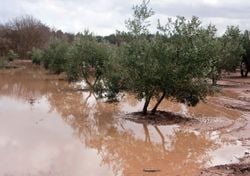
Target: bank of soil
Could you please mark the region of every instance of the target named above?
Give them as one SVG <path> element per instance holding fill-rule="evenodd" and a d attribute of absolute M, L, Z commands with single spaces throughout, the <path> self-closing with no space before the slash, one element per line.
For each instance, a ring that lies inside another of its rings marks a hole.
<path fill-rule="evenodd" d="M 30 60 L 24 60 L 16 59 L 18 60 L 11 61 L 4 64 L 3 69 L 15 69 L 29 67 L 32 65 L 32 61 Z M 32 67 L 34 67 L 33 65 Z"/>
<path fill-rule="evenodd" d="M 198 122 L 198 120 L 197 119 L 185 116 L 184 115 L 171 112 L 162 111 L 158 111 L 153 115 L 149 113 L 146 115 L 145 115 L 141 112 L 136 112 L 127 114 L 125 118 L 127 120 L 137 123 L 142 123 L 140 124 L 146 123 L 150 125 L 172 125 L 176 124 L 181 125 L 193 124 Z"/>

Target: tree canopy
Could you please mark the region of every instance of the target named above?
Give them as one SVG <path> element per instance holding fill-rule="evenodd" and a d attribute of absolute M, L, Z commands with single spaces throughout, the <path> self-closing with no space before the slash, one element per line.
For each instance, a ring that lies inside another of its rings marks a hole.
<path fill-rule="evenodd" d="M 69 51 L 68 56 L 68 64 L 66 72 L 67 72 L 68 79 L 71 81 L 78 81 L 82 79 L 92 88 L 94 88 L 99 81 L 101 81 L 104 69 L 104 63 L 108 58 L 109 49 L 106 45 L 102 43 L 98 43 L 96 39 L 90 34 L 86 31 L 84 35 L 79 35 L 76 39 Z M 91 79 L 93 80 L 95 81 L 91 81 Z"/>
<path fill-rule="evenodd" d="M 159 31 L 154 35 L 150 37 L 147 35 L 149 32 L 148 27 L 150 26 L 149 19 L 154 13 L 151 9 L 148 9 L 148 2 L 144 1 L 142 4 L 134 7 L 134 18 L 127 21 L 126 24 L 129 30 L 128 35 L 131 35 L 131 39 L 124 44 L 120 50 L 117 67 L 121 68 L 119 78 L 122 83 L 116 85 L 123 90 L 134 93 L 138 99 L 145 99 L 145 103 L 143 109 L 143 113 L 147 114 L 148 110 L 148 106 L 152 98 L 158 98 L 157 102 L 151 111 L 154 115 L 162 100 L 165 98 L 173 100 L 191 105 L 195 105 L 207 95 L 209 91 L 209 87 L 207 79 L 211 67 L 210 54 L 206 49 L 210 46 L 207 42 L 214 34 L 214 29 L 211 27 L 205 28 L 201 26 L 201 22 L 195 16 L 191 20 L 187 20 L 183 17 L 177 17 L 174 21 L 170 20 L 165 26 L 158 25 Z"/>
<path fill-rule="evenodd" d="M 163 25 L 160 20 L 156 26 L 151 24 L 150 19 L 155 13 L 149 6 L 149 1 L 143 0 L 141 4 L 134 6 L 132 17 L 125 21 L 128 32 L 120 31 L 114 34 L 107 36 L 95 36 L 87 31 L 75 35 L 67 33 L 63 33 L 61 30 L 53 31 L 39 21 L 29 16 L 18 18 L 4 25 L 0 25 L 0 55 L 12 56 L 25 56 L 28 50 L 32 61 L 38 64 L 42 63 L 44 67 L 54 73 L 66 72 L 67 77 L 69 81 L 79 81 L 84 80 L 88 85 L 90 89 L 95 91 L 101 97 L 106 97 L 110 99 L 116 99 L 119 95 L 119 93 L 124 91 L 132 93 L 140 100 L 145 100 L 143 111 L 144 115 L 148 113 L 148 107 L 152 99 L 157 100 L 150 113 L 155 114 L 162 100 L 167 99 L 193 106 L 206 97 L 210 91 L 211 79 L 214 86 L 223 71 L 235 71 L 244 55 L 250 55 L 250 44 L 249 33 L 247 30 L 243 35 L 238 26 L 228 26 L 226 31 L 222 36 L 218 36 L 216 27 L 212 24 L 204 26 L 197 16 L 190 19 L 180 16 L 173 18 L 169 18 L 167 22 Z"/>

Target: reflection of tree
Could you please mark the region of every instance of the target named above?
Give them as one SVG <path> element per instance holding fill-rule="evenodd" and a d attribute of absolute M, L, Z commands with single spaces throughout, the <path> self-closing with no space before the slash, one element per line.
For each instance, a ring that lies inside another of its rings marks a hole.
<path fill-rule="evenodd" d="M 99 136 L 92 139 L 91 143 L 91 147 L 97 148 L 101 148 L 100 153 L 101 153 L 105 163 L 109 163 L 107 164 L 119 167 L 114 170 L 123 170 L 123 175 L 128 175 L 132 173 L 142 173 L 143 168 L 152 168 L 161 170 L 161 174 L 171 173 L 172 176 L 177 174 L 184 175 L 194 175 L 197 170 L 204 164 L 200 161 L 204 161 L 204 157 L 206 157 L 206 150 L 212 146 L 212 143 L 207 140 L 204 136 L 197 136 L 193 133 L 177 132 L 175 136 L 172 137 L 173 143 L 172 150 L 165 152 L 162 149 L 161 144 L 154 143 L 150 143 L 137 139 L 132 135 L 126 133 L 125 131 L 121 132 L 116 131 L 109 139 L 103 140 L 105 136 Z"/>
<path fill-rule="evenodd" d="M 52 109 L 60 113 L 64 121 L 70 125 L 74 130 L 76 134 L 86 147 L 96 149 L 102 158 L 103 164 L 111 166 L 116 176 L 120 172 L 124 175 L 130 175 L 135 174 L 142 175 L 143 169 L 152 168 L 161 170 L 160 174 L 165 175 L 189 175 L 194 175 L 198 168 L 206 163 L 204 158 L 208 159 L 206 153 L 214 145 L 205 134 L 200 135 L 196 135 L 192 132 L 176 131 L 169 136 L 166 136 L 157 125 L 149 129 L 147 124 L 137 124 L 138 128 L 141 128 L 145 135 L 145 139 L 138 138 L 131 130 L 124 127 L 125 121 L 120 118 L 120 106 L 115 104 L 109 104 L 98 101 L 96 101 L 92 94 L 88 92 L 73 91 L 73 86 L 69 85 L 65 82 L 59 80 L 51 75 L 44 75 L 44 73 L 36 70 L 19 70 L 12 72 L 11 77 L 9 72 L 1 73 L 0 78 L 0 95 L 9 95 L 27 100 L 27 97 L 38 98 L 45 95 L 47 97 Z M 161 142 L 154 142 L 151 137 L 153 130 L 158 136 Z M 170 143 L 171 147 L 166 150 L 165 143 Z M 135 104 L 135 102 L 130 103 Z"/>
<path fill-rule="evenodd" d="M 151 141 L 149 131 L 147 125 L 148 124 L 143 123 L 143 127 L 145 135 L 145 142 L 147 143 L 151 143 Z"/>
<path fill-rule="evenodd" d="M 116 104 L 109 104 L 101 102 L 96 101 L 94 96 L 88 92 L 75 92 L 69 91 L 67 92 L 63 92 L 59 92 L 51 94 L 48 98 L 52 108 L 53 108 L 62 115 L 62 118 L 75 129 L 77 133 L 82 139 L 86 138 L 91 137 L 96 134 L 106 133 L 106 130 L 109 130 L 109 126 L 112 128 L 118 118 L 112 118 L 116 112 Z"/>
<path fill-rule="evenodd" d="M 139 139 L 128 129 L 122 127 L 124 121 L 117 117 L 119 116 L 119 107 L 113 104 L 109 104 L 92 100 L 88 93 L 84 95 L 80 92 L 70 93 L 60 92 L 62 93 L 52 94 L 49 98 L 51 104 L 62 116 L 65 121 L 72 126 L 78 136 L 83 143 L 87 147 L 96 149 L 102 157 L 103 164 L 109 165 L 113 170 L 115 174 L 122 172 L 122 175 L 131 175 L 136 173 L 142 175 L 144 168 L 153 168 L 161 170 L 160 174 L 166 175 L 168 172 L 171 175 L 181 174 L 179 175 L 193 175 L 209 159 L 206 152 L 213 147 L 213 143 L 208 138 L 205 134 L 201 135 L 197 135 L 192 132 L 176 131 L 170 136 L 165 137 L 158 126 L 153 126 L 153 128 L 160 139 L 159 143 L 154 142 L 151 140 L 150 131 L 147 124 L 137 125 L 144 130 L 145 139 Z M 167 150 L 165 146 L 166 143 L 171 143 L 171 149 Z M 94 101 L 88 105 L 89 101 Z M 86 102 L 83 97 L 87 98 Z"/>
<path fill-rule="evenodd" d="M 164 152 L 166 151 L 165 144 L 165 140 L 164 136 L 161 132 L 157 126 L 154 126 L 154 127 L 159 135 L 161 139 L 162 143 L 162 147 Z"/>

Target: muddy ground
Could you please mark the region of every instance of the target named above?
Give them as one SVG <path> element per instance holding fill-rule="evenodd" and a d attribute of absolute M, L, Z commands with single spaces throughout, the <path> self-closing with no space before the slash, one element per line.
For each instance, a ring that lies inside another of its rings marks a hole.
<path fill-rule="evenodd" d="M 195 129 L 199 131 L 220 131 L 223 138 L 231 139 L 232 142 L 241 141 L 249 150 L 250 146 L 250 78 L 244 78 L 240 77 L 239 71 L 235 73 L 228 73 L 222 76 L 224 77 L 218 82 L 218 92 L 208 98 L 202 103 L 198 105 L 198 107 L 188 109 L 188 113 L 176 113 L 163 111 L 159 111 L 154 115 L 150 115 L 145 116 L 139 112 L 127 114 L 126 119 L 138 123 L 145 123 L 153 125 L 167 125 L 178 124 L 187 129 Z M 201 169 L 198 175 L 203 176 L 250 176 L 250 156 L 249 152 L 245 152 L 244 156 L 240 158 L 237 158 L 237 162 L 229 164 L 223 164 Z"/>
<path fill-rule="evenodd" d="M 206 169 L 202 169 L 200 173 L 200 176 L 249 176 L 250 174 L 250 158 L 249 156 L 245 156 L 245 157 L 240 159 L 240 163 L 230 164 L 224 165 L 220 165 L 216 166 Z"/>
<path fill-rule="evenodd" d="M 250 131 L 250 99 L 250 78 L 243 78 L 239 76 L 239 70 L 237 73 L 233 73 L 225 75 L 224 76 L 221 81 L 218 82 L 219 87 L 221 88 L 221 92 L 214 97 L 213 96 L 209 101 L 214 102 L 223 107 L 239 111 L 242 115 L 240 117 L 236 117 L 233 125 L 238 127 L 231 128 L 231 130 L 227 129 L 228 135 L 232 137 L 236 140 L 242 141 L 249 149 Z M 245 156 L 241 158 L 238 158 L 238 163 L 219 165 L 201 170 L 200 176 L 239 176 L 250 176 L 250 157 L 249 152 L 245 152 Z M 240 126 L 239 121 L 242 121 Z"/>

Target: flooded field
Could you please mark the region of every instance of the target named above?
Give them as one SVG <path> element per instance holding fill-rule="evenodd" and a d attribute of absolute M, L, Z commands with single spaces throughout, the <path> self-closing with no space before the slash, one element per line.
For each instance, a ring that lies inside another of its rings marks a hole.
<path fill-rule="evenodd" d="M 30 66 L 22 68 L 5 70 L 0 70 L 0 176 L 122 176 L 162 175 L 177 176 L 192 176 L 199 175 L 202 169 L 218 165 L 237 163 L 240 159 L 250 152 L 250 78 L 245 79 L 235 76 L 228 77 L 219 82 L 222 91 L 194 108 L 189 108 L 184 105 L 166 101 L 160 106 L 160 110 L 167 111 L 172 111 L 194 120 L 186 123 L 175 123 L 164 125 L 153 123 L 137 123 L 126 119 L 129 113 L 141 110 L 143 103 L 138 101 L 131 95 L 125 94 L 120 103 L 106 103 L 102 100 L 97 100 L 94 94 L 87 92 L 77 91 L 77 84 L 69 84 L 63 79 L 63 75 L 59 76 L 52 75 L 37 67 Z"/>

